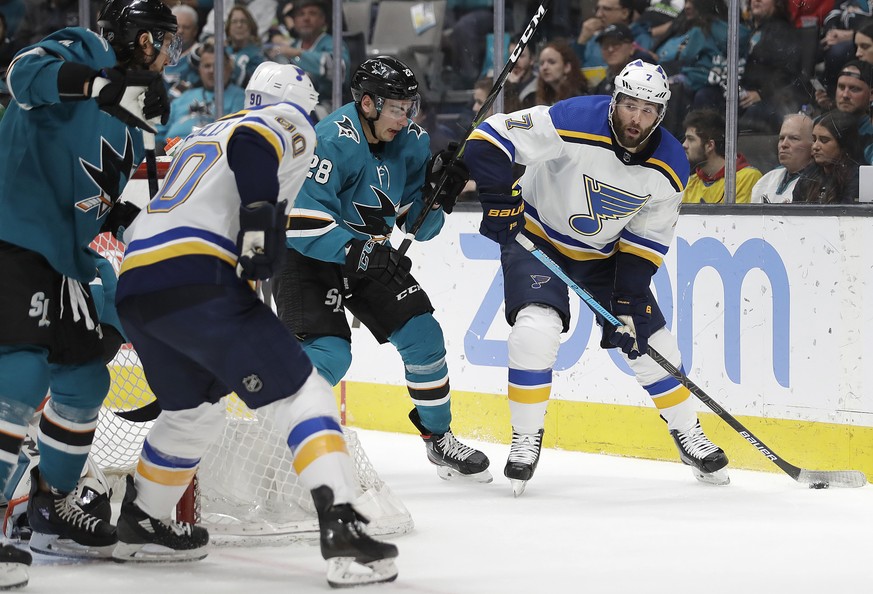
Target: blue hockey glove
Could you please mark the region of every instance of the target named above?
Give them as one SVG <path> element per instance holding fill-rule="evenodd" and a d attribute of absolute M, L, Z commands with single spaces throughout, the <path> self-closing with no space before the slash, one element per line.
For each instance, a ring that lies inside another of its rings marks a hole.
<path fill-rule="evenodd" d="M 450 157 L 457 151 L 458 143 L 451 142 L 447 148 L 433 156 L 429 164 L 426 182 L 427 192 L 434 192 L 445 169 L 446 179 L 434 203 L 434 208 L 442 207 L 446 214 L 451 214 L 456 203 L 458 196 L 463 190 L 470 178 L 469 170 L 463 161 L 458 159 L 452 162 Z"/>
<path fill-rule="evenodd" d="M 390 245 L 380 243 L 372 239 L 365 241 L 358 239 L 354 239 L 348 244 L 349 248 L 343 269 L 346 275 L 352 278 L 369 278 L 383 285 L 390 290 L 394 291 L 402 289 L 411 269 L 411 261 L 407 256 L 402 256 Z"/>
<path fill-rule="evenodd" d="M 635 359 L 646 353 L 648 346 L 648 340 L 651 335 L 650 321 L 652 309 L 648 297 L 612 297 L 612 313 L 624 324 L 616 328 L 609 338 L 610 342 L 621 349 L 630 359 Z"/>
<path fill-rule="evenodd" d="M 483 211 L 483 218 L 478 232 L 501 245 L 511 243 L 524 226 L 524 216 L 522 199 L 520 195 L 516 197 L 505 194 L 495 194 L 481 193 L 480 200 Z"/>
<path fill-rule="evenodd" d="M 236 270 L 239 277 L 245 280 L 266 280 L 280 270 L 286 251 L 286 239 L 287 217 L 285 210 L 288 202 L 284 200 L 276 204 L 265 202 L 256 202 L 249 206 L 240 205 L 240 228 L 237 240 L 237 245 L 240 254 Z"/>

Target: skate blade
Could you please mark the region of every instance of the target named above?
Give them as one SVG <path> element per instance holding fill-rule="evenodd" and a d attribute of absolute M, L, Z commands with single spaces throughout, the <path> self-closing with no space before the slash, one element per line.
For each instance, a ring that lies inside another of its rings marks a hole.
<path fill-rule="evenodd" d="M 204 559 L 208 554 L 207 546 L 188 550 L 177 550 L 155 544 L 131 544 L 119 542 L 112 552 L 112 560 L 121 563 L 164 563 L 191 562 Z"/>
<path fill-rule="evenodd" d="M 721 486 L 729 485 L 730 481 L 730 478 L 727 471 L 727 468 L 723 468 L 717 471 L 710 473 L 703 472 L 695 467 L 692 467 L 692 471 L 695 478 L 699 481 L 703 483 Z"/>
<path fill-rule="evenodd" d="M 364 564 L 356 563 L 353 557 L 336 557 L 328 560 L 327 581 L 332 588 L 345 588 L 393 581 L 397 578 L 398 572 L 393 558 L 383 559 Z"/>
<path fill-rule="evenodd" d="M 74 558 L 97 559 L 107 559 L 111 558 L 115 544 L 104 546 L 91 546 L 79 544 L 71 539 L 63 539 L 56 535 L 44 534 L 32 532 L 29 544 L 31 551 L 44 555 Z"/>
<path fill-rule="evenodd" d="M 528 481 L 524 480 L 516 479 L 510 479 L 510 481 L 514 497 L 520 497 L 524 492 Z"/>
<path fill-rule="evenodd" d="M 0 563 L 0 590 L 7 590 L 19 588 L 26 586 L 29 580 L 29 574 L 28 567 L 21 563 Z"/>
<path fill-rule="evenodd" d="M 437 466 L 437 473 L 440 478 L 444 480 L 460 480 L 479 483 L 489 483 L 493 481 L 493 478 L 491 474 L 487 469 L 478 473 L 472 474 L 464 474 L 448 466 Z"/>

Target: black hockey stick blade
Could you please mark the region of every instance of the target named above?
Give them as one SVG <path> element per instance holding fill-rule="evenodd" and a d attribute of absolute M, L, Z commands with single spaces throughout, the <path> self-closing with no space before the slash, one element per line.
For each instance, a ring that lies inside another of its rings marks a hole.
<path fill-rule="evenodd" d="M 139 423 L 143 423 L 155 420 L 162 410 L 157 400 L 155 400 L 142 407 L 137 409 L 120 411 L 113 411 L 115 415 L 130 422 Z"/>
<path fill-rule="evenodd" d="M 710 397 L 683 372 L 675 367 L 653 347 L 648 346 L 646 354 L 680 383 L 759 451 L 763 455 L 795 480 L 808 485 L 812 488 L 842 487 L 857 488 L 867 484 L 866 476 L 862 472 L 854 470 L 826 471 L 816 471 L 799 468 L 781 458 L 735 418 Z M 584 301 L 589 308 L 609 323 L 617 327 L 623 325 L 611 312 L 607 310 L 590 294 L 569 277 L 557 263 L 535 246 L 531 240 L 519 233 L 515 240 L 557 276 Z"/>
<path fill-rule="evenodd" d="M 488 113 L 504 86 L 505 82 L 519 58 L 548 11 L 552 0 L 543 0 L 536 11 L 498 77 L 494 82 L 490 91 L 479 110 L 466 130 L 457 148 L 444 168 L 436 186 L 426 199 L 424 207 L 408 231 L 397 251 L 401 256 L 407 252 L 428 214 L 433 208 L 439 195 L 447 180 L 448 171 L 452 170 L 451 165 L 462 156 L 468 139 L 475 129 L 485 120 Z"/>

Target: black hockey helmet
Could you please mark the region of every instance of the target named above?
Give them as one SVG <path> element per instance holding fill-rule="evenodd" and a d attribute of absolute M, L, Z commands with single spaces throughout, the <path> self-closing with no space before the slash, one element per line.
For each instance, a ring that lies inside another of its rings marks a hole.
<path fill-rule="evenodd" d="M 109 43 L 115 51 L 119 62 L 128 62 L 133 57 L 137 39 L 142 32 L 152 33 L 154 47 L 160 50 L 166 31 L 175 34 L 177 30 L 177 19 L 170 9 L 160 0 L 108 0 L 98 13 L 97 22 L 100 33 Z M 169 62 L 173 63 L 178 57 L 178 49 L 171 47 Z"/>
<path fill-rule="evenodd" d="M 413 107 L 409 114 L 411 118 L 417 113 L 420 102 L 420 97 L 418 92 L 419 86 L 414 74 L 404 63 L 390 56 L 380 56 L 364 61 L 355 72 L 351 81 L 351 90 L 354 101 L 359 106 L 364 96 L 369 94 L 374 100 L 379 114 L 385 99 L 406 100 L 413 100 Z"/>

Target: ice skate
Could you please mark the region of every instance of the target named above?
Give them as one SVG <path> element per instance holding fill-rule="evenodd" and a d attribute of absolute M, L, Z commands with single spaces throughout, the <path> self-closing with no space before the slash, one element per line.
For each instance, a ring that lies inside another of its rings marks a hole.
<path fill-rule="evenodd" d="M 334 505 L 333 491 L 328 486 L 321 486 L 311 492 L 318 516 L 320 529 L 320 542 L 322 555 L 328 562 L 327 581 L 331 587 L 339 588 L 394 581 L 398 573 L 394 560 L 399 553 L 395 545 L 375 540 L 365 533 L 364 526 L 369 521 L 362 516 L 349 504 Z"/>
<path fill-rule="evenodd" d="M 48 491 L 39 490 L 40 476 L 38 466 L 31 469 L 31 482 L 27 513 L 28 522 L 32 531 L 30 542 L 31 550 L 42 554 L 86 558 L 104 558 L 109 557 L 117 541 L 116 529 L 109 522 L 83 510 L 78 503 L 75 492 L 64 494 L 52 488 Z"/>
<path fill-rule="evenodd" d="M 730 481 L 727 470 L 728 459 L 723 450 L 711 442 L 702 431 L 698 420 L 693 428 L 685 432 L 681 432 L 674 430 L 669 431 L 679 451 L 681 461 L 685 464 L 690 466 L 696 479 L 705 483 L 717 485 L 727 485 Z"/>
<path fill-rule="evenodd" d="M 206 529 L 192 524 L 153 518 L 135 504 L 136 490 L 132 476 L 128 475 L 126 489 L 118 522 L 118 543 L 112 553 L 113 560 L 120 562 L 172 562 L 201 560 L 206 557 L 209 537 Z"/>
<path fill-rule="evenodd" d="M 15 547 L 9 544 L 0 544 L 0 590 L 9 590 L 23 587 L 27 585 L 29 578 L 29 567 L 32 562 L 32 558 L 29 552 Z"/>
<path fill-rule="evenodd" d="M 446 481 L 458 477 L 471 480 L 475 482 L 490 483 L 493 479 L 488 469 L 490 462 L 486 455 L 480 451 L 469 447 L 460 442 L 449 429 L 446 433 L 442 434 L 431 433 L 421 422 L 417 409 L 413 409 L 409 414 L 409 418 L 420 432 L 426 446 L 428 459 L 437 467 L 438 476 Z"/>
<path fill-rule="evenodd" d="M 512 441 L 508 458 L 504 470 L 504 474 L 510 481 L 514 496 L 518 497 L 522 495 L 526 487 L 527 482 L 531 479 L 536 469 L 540 455 L 544 430 L 540 429 L 536 434 L 519 433 L 513 429 Z"/>

